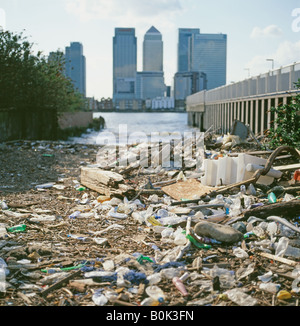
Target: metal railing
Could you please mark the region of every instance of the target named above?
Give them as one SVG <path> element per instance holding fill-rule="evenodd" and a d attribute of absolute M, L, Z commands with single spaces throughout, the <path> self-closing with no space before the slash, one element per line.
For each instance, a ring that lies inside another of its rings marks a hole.
<path fill-rule="evenodd" d="M 277 94 L 289 92 L 296 92 L 295 84 L 300 78 L 300 62 L 299 62 L 273 70 L 263 74 L 243 80 L 239 82 L 230 84 L 206 91 L 206 90 L 196 93 L 186 98 L 187 111 L 193 111 L 193 108 L 199 107 L 199 105 L 222 102 L 233 100 L 262 96 L 270 94 Z"/>

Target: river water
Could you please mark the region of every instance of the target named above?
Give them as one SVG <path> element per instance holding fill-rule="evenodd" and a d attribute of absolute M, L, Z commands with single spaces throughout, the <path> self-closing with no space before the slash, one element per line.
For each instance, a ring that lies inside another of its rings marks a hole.
<path fill-rule="evenodd" d="M 136 113 L 103 112 L 101 113 L 94 113 L 94 118 L 101 116 L 105 119 L 106 124 L 106 128 L 99 132 L 91 132 L 84 134 L 80 137 L 71 138 L 71 140 L 77 143 L 88 144 L 96 144 L 103 145 L 108 137 L 115 137 L 116 141 L 120 143 L 124 137 L 129 138 L 134 138 L 145 139 L 146 136 L 149 141 L 157 141 L 159 136 L 159 139 L 171 137 L 175 135 L 184 136 L 198 130 L 187 125 L 188 118 L 187 113 L 168 112 L 150 113 L 146 112 Z"/>

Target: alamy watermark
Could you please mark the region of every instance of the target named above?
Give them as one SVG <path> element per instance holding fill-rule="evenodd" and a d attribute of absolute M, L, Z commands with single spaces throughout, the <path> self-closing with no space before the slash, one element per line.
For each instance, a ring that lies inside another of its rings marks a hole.
<path fill-rule="evenodd" d="M 0 8 L 0 31 L 3 30 L 7 29 L 6 28 L 6 14 L 4 10 L 5 9 Z"/>
<path fill-rule="evenodd" d="M 292 17 L 297 17 L 293 20 L 292 25 L 292 31 L 295 32 L 300 32 L 300 8 L 295 8 L 292 12 Z"/>
<path fill-rule="evenodd" d="M 169 132 L 152 133 L 149 137 L 143 132 L 134 132 L 129 135 L 127 124 L 119 125 L 119 134 L 117 135 L 111 132 L 101 132 L 97 138 L 96 142 L 100 147 L 97 156 L 96 162 L 101 167 L 126 167 L 130 165 L 137 165 L 143 168 L 156 168 L 160 166 L 163 168 L 170 168 L 179 169 L 183 167 L 194 167 L 199 170 L 203 163 L 205 154 L 204 145 L 204 133 L 196 131 L 187 131 L 182 134 L 178 132 L 169 133 Z"/>

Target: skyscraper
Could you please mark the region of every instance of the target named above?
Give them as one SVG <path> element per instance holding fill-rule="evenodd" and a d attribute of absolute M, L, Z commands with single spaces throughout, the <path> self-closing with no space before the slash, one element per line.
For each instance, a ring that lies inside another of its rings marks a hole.
<path fill-rule="evenodd" d="M 222 86 L 226 84 L 227 70 L 227 35 L 223 34 L 195 34 L 191 36 L 189 43 L 189 47 L 190 52 L 188 66 L 189 71 L 200 71 L 206 74 L 207 80 L 207 89 L 211 89 L 216 88 Z"/>
<path fill-rule="evenodd" d="M 178 42 L 178 65 L 177 72 L 185 72 L 189 71 L 188 67 L 189 57 L 189 39 L 190 39 L 192 35 L 201 33 L 199 28 L 188 29 L 190 28 L 181 28 L 179 29 Z"/>
<path fill-rule="evenodd" d="M 143 72 L 137 72 L 136 78 L 137 76 L 136 98 L 144 101 L 148 100 L 152 100 L 158 97 L 164 97 L 166 89 L 164 81 L 163 62 L 163 45 L 162 36 L 160 32 L 153 26 L 146 32 L 144 37 L 143 48 Z"/>
<path fill-rule="evenodd" d="M 115 28 L 115 35 L 113 39 L 113 100 L 116 107 L 118 107 L 120 101 L 129 101 L 128 104 L 130 106 L 129 102 L 135 99 L 136 76 L 137 68 L 137 39 L 135 35 L 135 28 Z"/>
<path fill-rule="evenodd" d="M 163 45 L 162 36 L 160 32 L 153 26 L 146 32 L 146 33 L 144 37 L 143 48 L 143 70 L 146 71 L 163 71 Z"/>
<path fill-rule="evenodd" d="M 66 76 L 70 78 L 73 81 L 75 89 L 79 91 L 83 96 L 86 96 L 86 60 L 83 54 L 83 47 L 81 43 L 77 42 L 72 42 L 69 47 L 66 47 L 65 52 L 65 66 Z"/>

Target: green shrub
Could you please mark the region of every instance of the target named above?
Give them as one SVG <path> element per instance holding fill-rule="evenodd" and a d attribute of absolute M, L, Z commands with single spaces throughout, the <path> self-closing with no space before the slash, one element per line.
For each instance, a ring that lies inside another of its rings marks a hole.
<path fill-rule="evenodd" d="M 290 146 L 299 149 L 300 147 L 300 94 L 298 94 L 293 97 L 291 103 L 271 108 L 271 112 L 275 114 L 275 118 L 271 125 L 267 136 L 270 149 L 274 149 L 283 145 Z M 300 90 L 300 78 L 297 83 L 295 83 L 297 90 Z"/>

